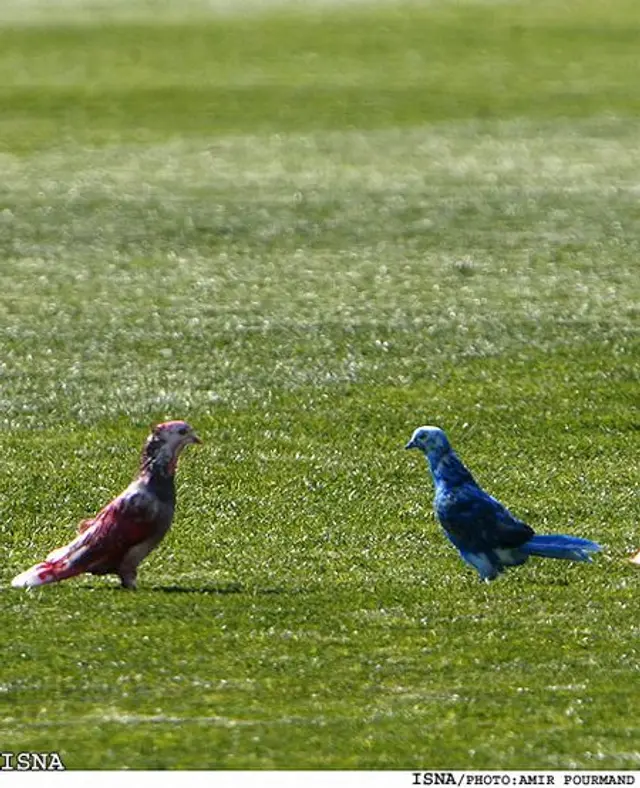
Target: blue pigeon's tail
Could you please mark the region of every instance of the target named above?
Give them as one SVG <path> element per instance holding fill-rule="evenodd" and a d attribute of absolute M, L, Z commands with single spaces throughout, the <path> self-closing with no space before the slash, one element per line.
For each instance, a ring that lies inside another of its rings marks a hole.
<path fill-rule="evenodd" d="M 591 562 L 590 553 L 597 552 L 601 549 L 600 545 L 587 539 L 565 535 L 536 535 L 518 548 L 529 555 L 552 558 L 565 559 L 583 562 Z"/>

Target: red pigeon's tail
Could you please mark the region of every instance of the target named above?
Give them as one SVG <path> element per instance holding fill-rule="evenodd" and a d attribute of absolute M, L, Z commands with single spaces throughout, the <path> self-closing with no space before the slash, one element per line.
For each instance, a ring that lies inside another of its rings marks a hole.
<path fill-rule="evenodd" d="M 44 585 L 58 581 L 70 576 L 56 563 L 44 561 L 17 575 L 11 582 L 12 587 L 21 588 L 29 588 Z"/>
<path fill-rule="evenodd" d="M 30 588 L 57 582 L 81 573 L 84 569 L 79 567 L 69 560 L 72 553 L 72 549 L 78 540 L 74 540 L 71 544 L 55 550 L 49 554 L 45 560 L 35 565 L 14 577 L 11 583 L 12 587 L 21 588 Z"/>

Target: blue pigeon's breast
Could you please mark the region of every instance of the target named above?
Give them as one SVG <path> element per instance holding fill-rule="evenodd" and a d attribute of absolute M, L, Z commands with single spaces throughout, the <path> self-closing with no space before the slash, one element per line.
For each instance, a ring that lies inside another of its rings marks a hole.
<path fill-rule="evenodd" d="M 461 516 L 466 519 L 467 509 L 472 508 L 469 504 L 469 491 L 462 487 L 457 487 L 453 488 L 443 484 L 437 484 L 434 500 L 434 511 L 438 519 L 443 525 L 453 518 L 457 518 Z"/>

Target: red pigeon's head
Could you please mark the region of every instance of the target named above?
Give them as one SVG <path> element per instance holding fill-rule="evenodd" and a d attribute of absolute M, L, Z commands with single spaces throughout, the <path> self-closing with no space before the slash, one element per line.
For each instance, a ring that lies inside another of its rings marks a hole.
<path fill-rule="evenodd" d="M 143 452 L 143 469 L 151 469 L 152 465 L 159 470 L 174 474 L 178 457 L 182 449 L 189 444 L 202 442 L 193 429 L 187 422 L 178 420 L 165 422 L 155 426 L 147 439 Z"/>
<path fill-rule="evenodd" d="M 154 428 L 150 437 L 154 437 L 158 440 L 171 445 L 178 445 L 183 446 L 192 443 L 201 443 L 201 439 L 196 434 L 193 428 L 185 421 L 175 420 L 177 421 L 170 421 L 158 424 Z"/>

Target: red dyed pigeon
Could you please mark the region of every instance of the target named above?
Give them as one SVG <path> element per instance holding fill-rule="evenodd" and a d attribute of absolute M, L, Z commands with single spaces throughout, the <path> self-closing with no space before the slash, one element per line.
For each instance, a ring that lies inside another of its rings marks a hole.
<path fill-rule="evenodd" d="M 60 581 L 83 573 L 100 574 L 118 574 L 124 588 L 135 589 L 138 565 L 160 542 L 168 531 L 173 518 L 176 500 L 174 478 L 178 457 L 182 449 L 188 444 L 201 442 L 189 424 L 183 421 L 169 421 L 156 426 L 144 444 L 139 475 L 125 490 L 94 517 L 80 523 L 78 536 L 68 544 L 51 552 L 45 560 L 15 577 L 12 582 L 13 587 L 29 588 Z"/>

